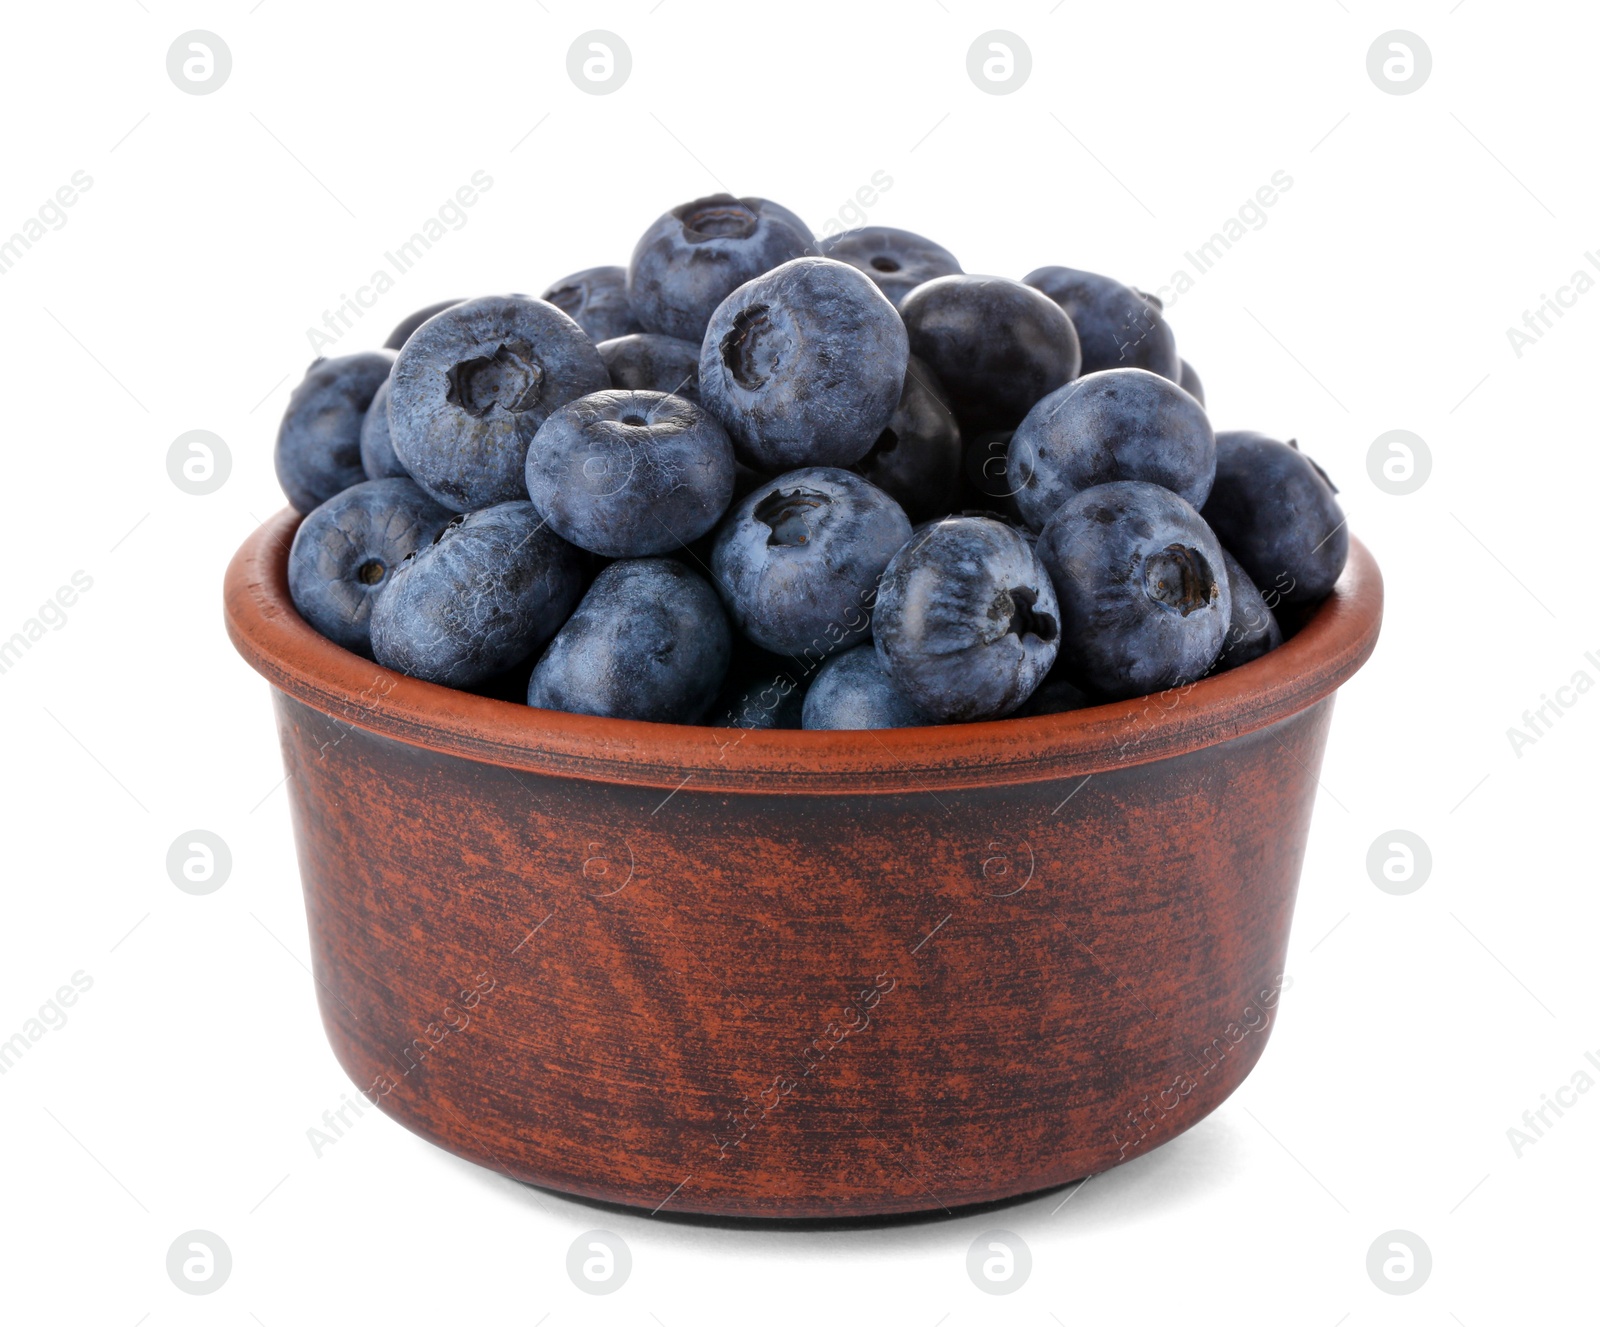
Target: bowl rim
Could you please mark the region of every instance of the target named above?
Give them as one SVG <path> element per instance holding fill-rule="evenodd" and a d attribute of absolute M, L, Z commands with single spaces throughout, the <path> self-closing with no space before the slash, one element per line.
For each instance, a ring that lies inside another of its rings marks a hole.
<path fill-rule="evenodd" d="M 1351 537 L 1348 563 L 1332 593 L 1282 646 L 1239 668 L 1154 695 L 1051 715 L 915 728 L 850 731 L 748 730 L 615 719 L 542 710 L 456 690 L 393 672 L 324 638 L 300 617 L 287 590 L 288 551 L 302 515 L 287 507 L 253 530 L 232 558 L 224 582 L 225 623 L 235 648 L 273 687 L 346 726 L 425 749 L 520 771 L 604 782 L 703 792 L 909 792 L 999 786 L 1081 777 L 1192 752 L 1279 723 L 1330 695 L 1372 655 L 1382 622 L 1383 584 L 1377 564 L 1363 544 Z"/>

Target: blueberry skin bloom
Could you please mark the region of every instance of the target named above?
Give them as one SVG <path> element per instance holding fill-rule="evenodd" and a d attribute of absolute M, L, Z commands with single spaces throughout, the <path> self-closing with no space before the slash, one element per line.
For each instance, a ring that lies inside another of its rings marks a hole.
<path fill-rule="evenodd" d="M 909 358 L 902 394 L 893 414 L 866 455 L 851 468 L 899 502 L 913 523 L 947 514 L 956 504 L 963 450 L 960 431 L 944 392 L 929 366 L 913 357 Z"/>
<path fill-rule="evenodd" d="M 392 444 L 401 464 L 423 489 L 452 510 L 469 511 L 525 497 L 524 466 L 527 448 L 537 429 L 554 410 L 574 399 L 610 387 L 609 375 L 593 343 L 576 323 L 549 303 L 520 296 L 490 296 L 457 304 L 427 321 L 406 343 L 394 365 L 389 412 Z"/>
<path fill-rule="evenodd" d="M 372 658 L 369 623 L 373 599 L 389 580 L 391 571 L 416 550 L 428 544 L 453 516 L 407 478 L 384 478 L 359 483 L 340 492 L 309 514 L 298 527 L 290 551 L 287 574 L 291 597 L 300 615 L 324 637 L 353 652 Z"/>
<path fill-rule="evenodd" d="M 1039 399 L 1079 375 L 1082 355 L 1076 331 L 1066 313 L 1043 293 L 1021 283 L 993 276 L 949 275 L 916 286 L 900 306 L 913 354 L 929 363 L 946 390 L 963 431 L 969 434 L 1015 427 Z"/>
<path fill-rule="evenodd" d="M 1216 479 L 1202 514 L 1271 605 L 1316 602 L 1330 593 L 1348 557 L 1348 531 L 1332 485 L 1320 468 L 1292 444 L 1285 444 L 1255 432 L 1227 432 L 1217 435 Z"/>
<path fill-rule="evenodd" d="M 910 537 L 913 528 L 899 504 L 859 476 L 837 468 L 815 467 L 789 472 L 754 489 L 730 512 L 717 532 L 710 561 L 714 576 L 734 623 L 755 643 L 768 650 L 811 662 L 860 642 L 869 630 L 879 579 L 894 554 Z"/>
<path fill-rule="evenodd" d="M 802 711 L 802 727 L 809 730 L 857 730 L 928 726 L 935 722 L 896 687 L 872 644 L 863 644 L 825 661 L 807 692 Z"/>
<path fill-rule="evenodd" d="M 384 348 L 398 351 L 422 324 L 437 314 L 462 302 L 459 298 L 433 303 L 405 317 L 392 331 L 384 343 Z"/>
<path fill-rule="evenodd" d="M 877 655 L 896 686 L 934 721 L 962 721 L 998 718 L 1020 707 L 1049 671 L 1057 655 L 1061 633 L 1055 592 L 1029 536 L 989 516 L 956 516 L 925 526 L 898 552 L 885 571 L 872 621 Z"/>
<path fill-rule="evenodd" d="M 1169 487 L 1198 510 L 1210 493 L 1217 462 L 1216 439 L 1204 407 L 1174 382 L 1142 369 L 1127 368 L 1089 374 L 1048 395 L 1031 410 L 1010 440 L 1008 469 L 1022 516 L 1033 529 L 1040 529 L 1069 497 L 1090 487 L 1119 480 L 1135 480 Z"/>
<path fill-rule="evenodd" d="M 900 400 L 908 364 L 907 332 L 894 308 L 872 282 L 853 267 L 827 259 L 799 257 L 739 287 L 715 310 L 701 347 L 699 381 L 702 402 L 725 424 L 745 462 L 769 472 L 813 465 L 848 466 L 863 459 L 888 423 Z"/>
<path fill-rule="evenodd" d="M 671 551 L 707 533 L 723 515 L 734 493 L 733 447 L 721 425 L 705 411 L 680 397 L 660 393 L 609 390 L 582 397 L 558 409 L 541 426 L 528 450 L 525 475 L 528 495 L 556 532 L 573 544 L 606 557 L 642 557 Z"/>
<path fill-rule="evenodd" d="M 549 529 L 529 501 L 498 504 L 451 520 L 439 535 L 396 568 L 372 606 L 371 643 L 378 664 L 425 680 L 459 688 L 477 685 L 533 654 L 548 642 L 579 600 L 583 586 L 583 554 Z"/>
<path fill-rule="evenodd" d="M 652 333 L 634 333 L 600 342 L 597 348 L 609 372 L 612 387 L 622 389 L 672 393 L 694 402 L 699 403 L 698 381 L 700 344 Z"/>
<path fill-rule="evenodd" d="M 721 604 L 706 580 L 672 559 L 651 558 L 613 562 L 598 575 L 573 615 L 556 635 L 531 674 L 527 697 L 529 706 L 598 716 L 666 723 L 698 723 L 713 703 L 729 666 L 733 641 Z"/>
<path fill-rule="evenodd" d="M 1210 670 L 1224 645 L 1232 608 L 1221 544 L 1193 507 L 1165 487 L 1134 481 L 1120 481 L 1091 488 L 1067 500 L 1039 536 L 1038 549 L 1059 597 L 1062 634 L 1062 660 L 1071 679 L 1109 700 L 1140 696 L 1198 680 Z"/>
<path fill-rule="evenodd" d="M 1022 282 L 1041 291 L 1061 306 L 1072 321 L 1082 347 L 1082 374 L 1123 367 L 1142 368 L 1178 383 L 1182 369 L 1172 331 L 1163 318 L 1160 306 L 1130 287 L 1100 274 L 1065 267 L 1049 266 L 1036 269 L 1024 277 Z"/>
<path fill-rule="evenodd" d="M 374 396 L 361 425 L 359 448 L 363 472 L 369 480 L 401 477 L 410 478 L 394 452 L 390 433 L 388 407 L 391 385 L 387 377 Z"/>
<path fill-rule="evenodd" d="M 1249 576 L 1235 559 L 1224 548 L 1223 561 L 1231 598 L 1230 620 L 1223 648 L 1213 669 L 1220 672 L 1242 665 L 1278 647 L 1283 641 L 1281 629 L 1273 613 Z"/>
<path fill-rule="evenodd" d="M 634 316 L 626 288 L 627 270 L 615 265 L 589 268 L 561 279 L 546 290 L 541 298 L 557 307 L 578 323 L 594 342 L 598 342 L 640 331 L 641 327 Z"/>
<path fill-rule="evenodd" d="M 752 197 L 737 199 L 725 193 L 690 201 L 660 216 L 638 241 L 627 271 L 627 293 L 636 318 L 645 330 L 700 343 L 715 308 L 740 285 L 784 262 L 814 251 L 811 229 L 793 213 L 768 200 Z"/>
<path fill-rule="evenodd" d="M 931 279 L 963 272 L 959 262 L 947 249 L 915 233 L 890 227 L 865 227 L 846 231 L 818 240 L 816 248 L 820 255 L 850 264 L 871 278 L 897 308 L 912 288 Z"/>
<path fill-rule="evenodd" d="M 274 461 L 278 482 L 296 510 L 307 514 L 340 491 L 366 479 L 361 463 L 360 440 L 362 425 L 374 395 L 389 376 L 396 357 L 389 350 L 317 359 L 293 390 L 276 439 Z"/>
<path fill-rule="evenodd" d="M 1191 365 L 1185 360 L 1180 360 L 1180 385 L 1204 406 L 1206 398 L 1203 384 L 1201 378 Z"/>

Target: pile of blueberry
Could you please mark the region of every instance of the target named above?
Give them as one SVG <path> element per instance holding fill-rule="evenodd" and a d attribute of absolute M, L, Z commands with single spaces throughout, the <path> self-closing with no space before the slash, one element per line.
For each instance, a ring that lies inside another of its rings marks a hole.
<path fill-rule="evenodd" d="M 1015 279 L 965 274 L 949 250 L 910 232 L 873 226 L 818 240 L 795 214 L 767 200 L 715 195 L 667 211 L 640 238 L 629 265 L 579 271 L 536 297 L 499 294 L 424 308 L 396 328 L 383 350 L 316 360 L 293 393 L 276 442 L 277 475 L 302 520 L 289 557 L 289 586 L 299 613 L 328 639 L 407 675 L 549 709 L 640 720 L 739 727 L 882 728 L 1043 714 L 1175 688 L 1263 655 L 1339 578 L 1349 542 L 1331 482 L 1295 445 L 1248 432 L 1214 434 L 1198 377 L 1179 356 L 1158 300 L 1102 275 L 1055 266 Z"/>

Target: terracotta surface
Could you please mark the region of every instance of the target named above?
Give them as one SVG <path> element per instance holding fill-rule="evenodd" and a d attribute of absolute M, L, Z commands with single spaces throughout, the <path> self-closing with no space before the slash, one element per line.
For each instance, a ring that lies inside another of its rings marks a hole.
<path fill-rule="evenodd" d="M 537 1184 L 643 1208 L 749 1217 L 849 1217 L 953 1208 L 1063 1184 L 1147 1151 L 1213 1111 L 1250 1071 L 1269 1037 L 1334 690 L 1371 654 L 1381 619 L 1382 580 L 1359 542 L 1335 594 L 1279 651 L 1178 694 L 1035 719 L 876 733 L 739 732 L 614 721 L 532 710 L 403 678 L 323 641 L 292 610 L 285 583 L 285 553 L 298 517 L 284 511 L 246 541 L 227 573 L 227 627 L 241 654 L 273 683 L 322 1012 L 333 1050 L 356 1084 L 389 1115 L 448 1150 Z"/>

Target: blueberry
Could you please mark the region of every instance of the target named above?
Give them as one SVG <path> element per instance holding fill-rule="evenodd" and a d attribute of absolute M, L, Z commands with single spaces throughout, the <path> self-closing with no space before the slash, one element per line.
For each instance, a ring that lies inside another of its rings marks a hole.
<path fill-rule="evenodd" d="M 471 687 L 507 670 L 546 644 L 569 614 L 582 593 L 583 555 L 548 528 L 530 501 L 503 503 L 453 518 L 430 544 L 424 545 L 392 571 L 388 583 L 375 599 L 371 614 L 371 644 L 378 663 L 401 672 L 452 687 Z"/>
<path fill-rule="evenodd" d="M 698 378 L 700 347 L 698 343 L 651 333 L 635 333 L 600 342 L 597 348 L 606 365 L 614 388 L 671 393 L 699 403 Z"/>
<path fill-rule="evenodd" d="M 323 636 L 349 650 L 371 657 L 369 620 L 373 598 L 388 581 L 391 571 L 415 550 L 433 540 L 452 516 L 407 478 L 381 478 L 356 484 L 335 495 L 311 512 L 298 527 L 290 551 L 287 574 L 291 597 L 301 616 Z"/>
<path fill-rule="evenodd" d="M 1230 621 L 1222 652 L 1216 661 L 1215 670 L 1219 672 L 1239 666 L 1277 648 L 1283 641 L 1282 631 L 1273 613 L 1243 567 L 1224 548 L 1223 561 L 1231 597 Z"/>
<path fill-rule="evenodd" d="M 917 285 L 937 277 L 962 273 L 962 268 L 952 253 L 934 242 L 912 232 L 888 227 L 865 227 L 842 232 L 817 241 L 817 253 L 847 263 L 864 272 L 898 308 L 905 295 Z"/>
<path fill-rule="evenodd" d="M 738 287 L 714 312 L 701 347 L 699 382 L 702 401 L 725 425 L 747 464 L 773 472 L 808 465 L 850 465 L 864 458 L 895 412 L 905 381 L 908 358 L 906 330 L 894 308 L 872 282 L 853 267 L 827 259 L 806 257 L 792 260 Z"/>
<path fill-rule="evenodd" d="M 1203 384 L 1198 374 L 1186 360 L 1181 360 L 1180 365 L 1180 385 L 1194 397 L 1203 407 L 1205 404 L 1205 393 Z"/>
<path fill-rule="evenodd" d="M 1009 450 L 1013 430 L 998 430 L 978 434 L 964 447 L 962 507 L 990 512 L 1013 524 L 1024 525 L 1016 499 L 1017 482 L 1012 474 Z"/>
<path fill-rule="evenodd" d="M 1231 600 L 1220 543 L 1194 508 L 1166 487 L 1137 481 L 1117 481 L 1076 493 L 1055 513 L 1039 538 L 1038 549 L 1059 596 L 1062 633 L 1062 661 L 1071 680 L 1105 697 L 1115 699 L 1144 695 L 1191 682 L 1205 675 L 1221 652 L 1230 620 Z"/>
<path fill-rule="evenodd" d="M 1255 432 L 1227 432 L 1217 435 L 1216 480 L 1202 512 L 1225 547 L 1233 554 L 1271 606 L 1312 602 L 1328 595 L 1342 571 L 1348 554 L 1348 530 L 1333 487 L 1325 474 L 1292 443 L 1286 445 Z"/>
<path fill-rule="evenodd" d="M 1097 700 L 1073 682 L 1062 665 L 1059 653 L 1057 662 L 1025 703 L 1014 713 L 1014 717 L 1031 717 L 1072 711 L 1095 705 Z"/>
<path fill-rule="evenodd" d="M 850 467 L 898 501 L 913 522 L 947 514 L 956 501 L 962 454 L 961 433 L 936 377 L 926 364 L 910 356 L 898 406 L 864 458 Z"/>
<path fill-rule="evenodd" d="M 641 328 L 633 313 L 626 289 L 627 270 L 620 266 L 600 266 L 577 272 L 553 284 L 540 298 L 556 306 L 578 323 L 594 342 L 599 342 L 639 332 Z"/>
<path fill-rule="evenodd" d="M 693 724 L 703 718 L 716 696 L 731 659 L 731 636 L 721 604 L 706 580 L 672 559 L 646 558 L 614 562 L 601 571 L 567 623 L 558 632 L 532 672 L 527 697 L 530 706 L 606 717 Z"/>
<path fill-rule="evenodd" d="M 410 337 L 422 324 L 435 315 L 462 302 L 460 299 L 451 299 L 429 305 L 410 314 L 394 328 L 384 343 L 384 348 L 399 351 Z"/>
<path fill-rule="evenodd" d="M 1127 367 L 1146 369 L 1177 383 L 1180 376 L 1180 362 L 1171 330 L 1164 319 L 1159 302 L 1113 279 L 1090 272 L 1053 265 L 1036 269 L 1023 278 L 1024 283 L 1043 292 L 1063 308 L 1073 323 L 1082 348 L 1082 374 Z"/>
<path fill-rule="evenodd" d="M 375 394 L 363 419 L 359 443 L 362 468 L 368 480 L 399 477 L 409 477 L 394 452 L 390 431 L 388 405 L 391 389 L 390 379 L 386 378 Z"/>
<path fill-rule="evenodd" d="M 1142 369 L 1126 368 L 1091 373 L 1041 399 L 1018 428 L 1011 440 L 1009 472 L 1016 481 L 1017 504 L 1029 525 L 1040 530 L 1067 498 L 1096 485 L 1123 479 L 1159 484 L 1174 491 L 1197 509 L 1206 501 L 1216 468 L 1216 442 L 1208 417 L 1198 402 L 1173 381 Z"/>
<path fill-rule="evenodd" d="M 963 431 L 970 434 L 1015 427 L 1039 399 L 1079 375 L 1082 354 L 1073 324 L 1060 307 L 1034 288 L 999 277 L 952 274 L 923 283 L 905 296 L 900 309 L 909 336 L 911 353 L 928 362 L 946 390 Z"/>
<path fill-rule="evenodd" d="M 607 557 L 642 557 L 671 551 L 709 532 L 729 506 L 734 486 L 734 451 L 721 425 L 703 409 L 680 397 L 656 392 L 607 390 L 582 397 L 555 410 L 540 428 L 528 450 L 525 475 L 528 495 L 558 534 L 580 547 Z"/>
<path fill-rule="evenodd" d="M 360 450 L 362 424 L 373 397 L 389 375 L 396 356 L 388 350 L 319 359 L 310 366 L 303 380 L 293 390 L 277 435 L 274 460 L 278 482 L 296 510 L 306 514 L 337 493 L 365 479 Z"/>
<path fill-rule="evenodd" d="M 716 307 L 740 285 L 788 260 L 812 252 L 813 236 L 808 226 L 785 208 L 761 198 L 737 199 L 725 193 L 690 201 L 660 216 L 638 241 L 628 268 L 627 291 L 636 318 L 644 329 L 700 343 Z"/>
<path fill-rule="evenodd" d="M 735 640 L 734 660 L 710 715 L 711 726 L 747 730 L 799 729 L 802 725 L 802 709 L 806 690 L 805 679 L 809 670 L 786 658 L 751 645 L 741 637 Z"/>
<path fill-rule="evenodd" d="M 403 466 L 423 489 L 452 510 L 467 511 L 525 497 L 524 462 L 532 435 L 554 410 L 578 397 L 609 388 L 610 378 L 594 344 L 570 318 L 548 303 L 519 296 L 491 296 L 463 302 L 431 318 L 406 343 L 394 365 L 389 414 L 393 446 Z"/>
<path fill-rule="evenodd" d="M 889 676 L 907 697 L 936 721 L 966 721 L 1001 717 L 1019 707 L 1045 676 L 1056 658 L 1061 634 L 1055 592 L 1028 536 L 988 516 L 955 516 L 922 527 L 894 557 L 885 571 L 872 621 L 876 649 Z"/>
<path fill-rule="evenodd" d="M 935 722 L 893 684 L 873 644 L 863 644 L 831 658 L 823 664 L 805 697 L 802 714 L 802 727 L 811 730 L 856 730 L 927 726 Z"/>
<path fill-rule="evenodd" d="M 758 487 L 730 512 L 715 536 L 711 568 L 734 622 L 760 647 L 811 662 L 860 642 L 869 630 L 878 581 L 890 559 L 911 534 L 911 525 L 900 505 L 861 477 L 838 468 L 816 467 L 789 472 Z"/>

